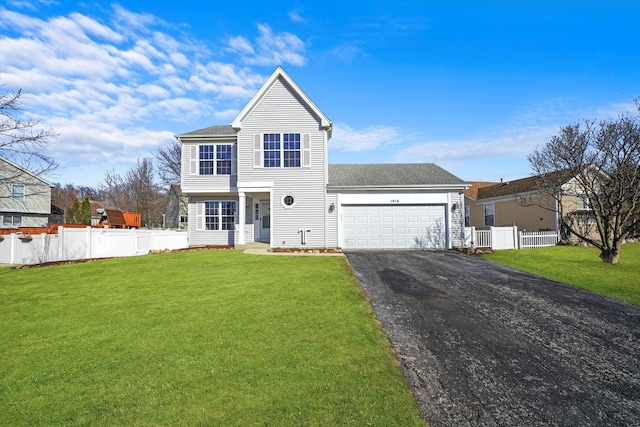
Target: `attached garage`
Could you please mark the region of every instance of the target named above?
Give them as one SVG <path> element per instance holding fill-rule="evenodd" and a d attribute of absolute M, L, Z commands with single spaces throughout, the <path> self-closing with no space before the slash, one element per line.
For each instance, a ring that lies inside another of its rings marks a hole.
<path fill-rule="evenodd" d="M 344 249 L 397 249 L 423 247 L 436 248 L 446 248 L 446 205 L 397 205 L 343 205 L 342 210 L 344 241 Z"/>
<path fill-rule="evenodd" d="M 463 194 L 468 185 L 460 179 L 432 163 L 412 164 L 330 164 L 328 169 L 327 202 L 328 207 L 327 228 L 331 234 L 336 235 L 335 246 L 346 249 L 379 249 L 450 248 L 463 244 L 464 206 Z"/>

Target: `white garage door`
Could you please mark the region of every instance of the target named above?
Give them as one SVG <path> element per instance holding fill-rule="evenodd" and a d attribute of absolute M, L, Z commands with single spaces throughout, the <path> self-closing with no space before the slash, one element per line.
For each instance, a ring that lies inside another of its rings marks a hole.
<path fill-rule="evenodd" d="M 344 234 L 344 248 L 370 249 L 381 248 L 414 248 L 419 247 L 444 248 L 446 244 L 445 235 L 445 205 L 346 205 L 342 207 Z M 419 244 L 415 239 L 419 239 Z"/>

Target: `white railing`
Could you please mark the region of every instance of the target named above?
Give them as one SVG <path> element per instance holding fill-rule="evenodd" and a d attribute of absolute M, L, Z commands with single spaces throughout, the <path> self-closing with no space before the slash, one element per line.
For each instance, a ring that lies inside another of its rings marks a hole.
<path fill-rule="evenodd" d="M 557 244 L 559 240 L 559 234 L 553 231 L 543 231 L 539 232 L 519 232 L 519 246 L 521 249 L 528 248 L 535 248 L 542 247 L 553 246 Z"/>
<path fill-rule="evenodd" d="M 491 230 L 476 230 L 474 239 L 476 247 L 485 248 L 492 248 L 492 235 Z"/>
<path fill-rule="evenodd" d="M 495 250 L 506 249 L 515 249 L 536 248 L 556 245 L 559 241 L 559 237 L 558 233 L 552 231 L 538 232 L 518 232 L 516 225 L 504 227 L 491 227 L 488 229 L 478 230 L 473 227 L 465 227 L 465 242 L 466 246 L 480 248 L 490 248 Z"/>
<path fill-rule="evenodd" d="M 108 229 L 88 228 L 70 228 L 58 227 L 58 234 L 45 234 L 26 236 L 20 234 L 2 235 L 0 243 L 0 264 L 34 264 L 57 261 L 143 255 L 147 254 L 152 250 L 166 250 L 188 248 L 187 231 L 166 230 Z"/>

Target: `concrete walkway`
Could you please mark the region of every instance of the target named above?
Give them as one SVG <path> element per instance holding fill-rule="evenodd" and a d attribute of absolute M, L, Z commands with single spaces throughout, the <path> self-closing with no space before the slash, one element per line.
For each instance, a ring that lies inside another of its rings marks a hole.
<path fill-rule="evenodd" d="M 258 255 L 283 256 L 321 256 L 344 257 L 344 253 L 325 253 L 303 252 L 275 252 L 271 251 L 268 243 L 254 242 L 249 242 L 243 245 L 242 251 L 247 254 Z"/>

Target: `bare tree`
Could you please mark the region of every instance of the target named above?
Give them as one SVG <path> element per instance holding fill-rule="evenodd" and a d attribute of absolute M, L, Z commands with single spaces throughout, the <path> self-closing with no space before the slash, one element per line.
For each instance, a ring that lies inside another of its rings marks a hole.
<path fill-rule="evenodd" d="M 111 206 L 126 211 L 132 211 L 141 213 L 142 226 L 150 227 L 155 224 L 160 224 L 163 211 L 166 201 L 166 197 L 159 185 L 155 183 L 155 173 L 152 160 L 145 158 L 125 173 L 121 175 L 112 170 L 106 172 L 104 180 L 99 189 L 106 203 Z"/>
<path fill-rule="evenodd" d="M 54 159 L 46 151 L 50 141 L 58 135 L 51 129 L 42 128 L 40 122 L 35 120 L 25 120 L 19 117 L 22 110 L 22 89 L 15 92 L 5 92 L 0 95 L 0 156 L 20 166 L 38 176 L 54 171 L 58 166 Z"/>
<path fill-rule="evenodd" d="M 158 169 L 158 175 L 162 184 L 168 188 L 172 184 L 180 183 L 181 167 L 181 144 L 175 140 L 162 146 L 153 155 L 156 161 L 155 163 Z"/>
<path fill-rule="evenodd" d="M 636 231 L 640 225 L 640 102 L 636 101 L 638 116 L 623 115 L 614 120 L 586 121 L 566 126 L 544 146 L 535 150 L 528 158 L 533 170 L 538 174 L 537 185 L 539 195 L 552 197 L 557 203 L 564 228 L 580 239 L 600 249 L 600 257 L 604 262 L 616 264 L 619 260 L 621 246 L 629 234 Z M 570 197 L 584 206 L 581 210 L 569 208 L 567 203 L 562 203 Z"/>

